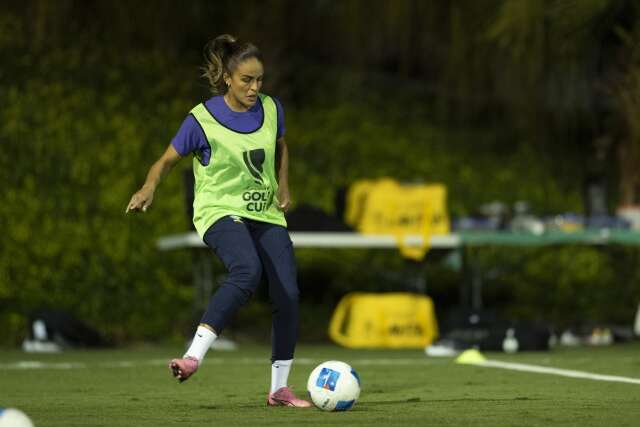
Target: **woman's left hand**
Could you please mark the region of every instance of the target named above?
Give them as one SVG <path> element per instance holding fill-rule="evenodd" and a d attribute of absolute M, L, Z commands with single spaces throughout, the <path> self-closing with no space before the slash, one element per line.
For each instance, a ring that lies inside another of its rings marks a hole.
<path fill-rule="evenodd" d="M 280 186 L 278 190 L 277 198 L 278 202 L 278 207 L 281 211 L 286 212 L 289 210 L 291 203 L 290 195 L 289 191 L 287 187 Z"/>

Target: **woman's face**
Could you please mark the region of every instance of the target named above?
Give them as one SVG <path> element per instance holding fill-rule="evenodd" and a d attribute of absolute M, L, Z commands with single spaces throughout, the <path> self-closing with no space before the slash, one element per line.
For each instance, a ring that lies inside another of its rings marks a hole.
<path fill-rule="evenodd" d="M 262 63 L 256 58 L 250 58 L 238 64 L 231 76 L 225 75 L 225 81 L 228 86 L 228 90 L 227 95 L 230 102 L 237 105 L 230 106 L 243 109 L 250 109 L 256 103 L 258 94 L 261 89 L 264 71 Z"/>

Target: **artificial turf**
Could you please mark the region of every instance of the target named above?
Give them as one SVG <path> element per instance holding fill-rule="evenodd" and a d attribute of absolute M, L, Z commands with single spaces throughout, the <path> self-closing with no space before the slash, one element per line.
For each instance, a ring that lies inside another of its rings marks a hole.
<path fill-rule="evenodd" d="M 180 385 L 171 376 L 166 366 L 168 359 L 182 353 L 182 348 L 164 347 L 133 347 L 124 349 L 93 351 L 68 351 L 57 354 L 29 354 L 16 350 L 0 349 L 0 407 L 16 407 L 28 414 L 37 427 L 52 426 L 228 426 L 295 425 L 522 426 L 549 425 L 578 426 L 640 426 L 640 385 L 581 379 L 456 364 L 452 358 L 427 358 L 421 350 L 349 350 L 330 345 L 299 345 L 289 383 L 299 392 L 304 395 L 307 377 L 315 365 L 325 360 L 343 360 L 355 367 L 363 381 L 360 399 L 351 411 L 328 414 L 317 409 L 271 408 L 265 405 L 270 373 L 269 359 L 270 351 L 267 346 L 241 345 L 239 350 L 230 352 L 210 351 L 198 374 Z M 489 353 L 491 359 L 586 371 L 595 373 L 640 378 L 640 342 L 600 348 L 558 348 L 548 352 L 507 354 Z"/>

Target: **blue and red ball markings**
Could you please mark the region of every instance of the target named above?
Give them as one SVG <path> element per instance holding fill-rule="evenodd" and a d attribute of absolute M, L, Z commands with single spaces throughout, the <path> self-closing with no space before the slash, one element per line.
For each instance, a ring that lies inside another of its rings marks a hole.
<path fill-rule="evenodd" d="M 334 391 L 337 383 L 337 381 L 340 376 L 340 372 L 335 371 L 327 368 L 323 368 L 318 376 L 316 383 L 316 386 L 332 391 Z"/>

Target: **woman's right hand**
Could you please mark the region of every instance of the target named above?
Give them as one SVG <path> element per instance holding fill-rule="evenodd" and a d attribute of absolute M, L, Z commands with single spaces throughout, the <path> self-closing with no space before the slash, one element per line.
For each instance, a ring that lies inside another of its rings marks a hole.
<path fill-rule="evenodd" d="M 154 191 L 151 187 L 143 186 L 140 190 L 133 194 L 129 203 L 127 206 L 125 213 L 127 213 L 130 211 L 140 211 L 145 212 L 152 203 L 153 201 Z"/>
<path fill-rule="evenodd" d="M 151 167 L 148 173 L 143 187 L 134 194 L 126 208 L 125 213 L 132 211 L 140 211 L 145 212 L 152 203 L 155 190 L 160 182 L 163 176 L 167 174 L 172 167 L 181 159 L 181 157 L 170 142 L 164 153 Z"/>

